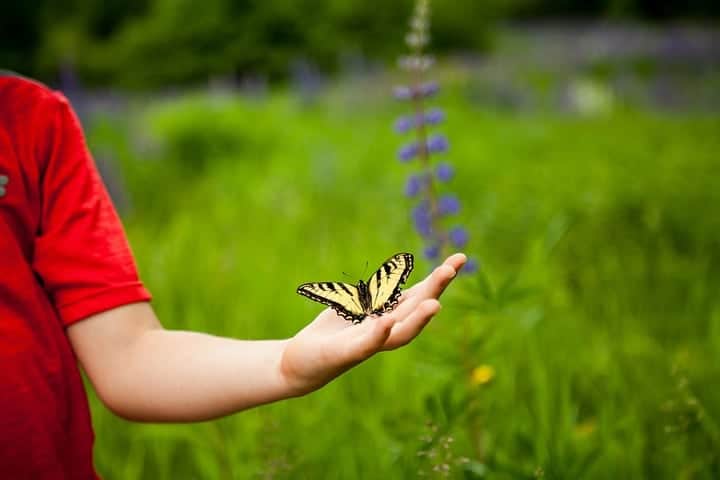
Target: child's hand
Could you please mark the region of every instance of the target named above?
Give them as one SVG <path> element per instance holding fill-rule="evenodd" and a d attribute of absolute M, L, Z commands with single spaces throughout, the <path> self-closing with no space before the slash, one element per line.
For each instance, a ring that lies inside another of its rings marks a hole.
<path fill-rule="evenodd" d="M 379 351 L 395 349 L 408 343 L 418 335 L 429 321 L 441 308 L 438 298 L 466 261 L 465 254 L 456 254 L 449 257 L 424 280 L 403 292 L 396 309 L 380 317 L 370 317 L 355 326 L 339 316 L 331 309 L 326 309 L 312 322 L 287 342 L 281 358 L 281 372 L 291 390 L 298 395 L 317 389 L 345 371 Z"/>

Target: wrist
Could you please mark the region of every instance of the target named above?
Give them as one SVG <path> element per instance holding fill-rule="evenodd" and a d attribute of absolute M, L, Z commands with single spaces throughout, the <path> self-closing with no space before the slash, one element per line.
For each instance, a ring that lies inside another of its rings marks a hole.
<path fill-rule="evenodd" d="M 279 358 L 276 368 L 277 377 L 287 398 L 298 397 L 310 392 L 304 383 L 297 374 L 297 370 L 290 360 L 291 356 L 288 351 L 292 348 L 291 339 L 282 340 Z"/>
<path fill-rule="evenodd" d="M 328 382 L 329 379 L 324 381 L 319 379 L 311 364 L 313 360 L 304 359 L 301 345 L 293 338 L 283 341 L 278 369 L 278 373 L 288 398 L 293 397 L 300 397 L 318 389 Z"/>

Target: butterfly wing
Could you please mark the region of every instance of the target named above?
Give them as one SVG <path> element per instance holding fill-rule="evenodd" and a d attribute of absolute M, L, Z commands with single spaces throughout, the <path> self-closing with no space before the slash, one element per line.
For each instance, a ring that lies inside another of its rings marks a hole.
<path fill-rule="evenodd" d="M 390 311 L 397 305 L 401 290 L 400 286 L 405 283 L 414 266 L 414 258 L 412 254 L 408 253 L 399 253 L 386 260 L 376 272 L 368 279 L 368 287 L 371 300 L 371 306 L 373 313 L 382 313 Z"/>
<path fill-rule="evenodd" d="M 338 314 L 347 320 L 358 322 L 365 318 L 366 314 L 362 307 L 362 305 L 357 287 L 350 284 L 339 282 L 318 282 L 302 284 L 298 287 L 297 293 L 318 302 L 329 306 L 335 310 Z"/>

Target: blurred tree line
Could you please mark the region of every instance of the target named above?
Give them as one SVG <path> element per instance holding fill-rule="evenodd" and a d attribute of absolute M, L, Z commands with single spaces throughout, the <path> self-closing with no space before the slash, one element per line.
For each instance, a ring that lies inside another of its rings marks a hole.
<path fill-rule="evenodd" d="M 93 84 L 110 84 L 133 88 L 147 88 L 206 80 L 213 75 L 235 77 L 251 73 L 279 79 L 287 74 L 289 65 L 302 58 L 325 71 L 337 69 L 344 55 L 388 61 L 402 51 L 402 41 L 413 0 L 394 0 L 385 2 L 358 0 L 153 0 L 23 0 L 5 2 L 0 13 L 0 68 L 8 68 L 53 83 L 64 65 L 72 65 L 86 82 Z M 490 25 L 500 19 L 522 19 L 550 16 L 636 18 L 659 20 L 678 18 L 717 19 L 720 13 L 720 2 L 714 0 L 585 0 L 434 0 L 433 5 L 433 47 L 436 51 L 484 49 L 490 44 Z"/>

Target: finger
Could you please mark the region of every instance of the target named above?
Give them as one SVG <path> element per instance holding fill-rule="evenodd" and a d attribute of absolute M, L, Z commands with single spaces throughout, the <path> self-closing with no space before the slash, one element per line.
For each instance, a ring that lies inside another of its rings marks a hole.
<path fill-rule="evenodd" d="M 456 253 L 450 256 L 425 279 L 404 291 L 400 299 L 401 304 L 418 293 L 427 289 L 427 284 L 439 279 L 446 282 L 439 291 L 435 290 L 436 294 L 431 296 L 439 296 L 447 285 L 467 261 L 466 255 L 462 253 Z M 448 275 L 450 275 L 449 279 L 442 279 Z M 439 273 L 437 269 L 441 269 Z"/>
<path fill-rule="evenodd" d="M 419 301 L 428 298 L 439 298 L 445 289 L 457 274 L 457 270 L 451 266 L 444 263 L 433 270 L 430 275 L 421 282 L 404 292 L 405 297 L 400 305 L 406 307 L 414 308 Z"/>
<path fill-rule="evenodd" d="M 397 307 L 391 312 L 400 319 L 404 318 L 410 314 L 425 297 L 417 294 L 422 290 L 416 285 L 410 289 L 401 293 Z"/>
<path fill-rule="evenodd" d="M 458 271 L 451 266 L 444 264 L 436 268 L 431 274 L 425 287 L 425 296 L 429 298 L 439 298 L 447 287 L 455 277 Z"/>
<path fill-rule="evenodd" d="M 353 362 L 359 362 L 369 357 L 381 349 L 386 342 L 392 331 L 393 326 L 397 318 L 393 315 L 387 315 L 373 319 L 372 323 L 368 323 L 365 331 L 360 335 L 353 338 L 348 352 L 349 360 Z"/>
<path fill-rule="evenodd" d="M 457 273 L 467 261 L 467 256 L 462 253 L 455 253 L 447 258 L 442 264 L 452 267 Z"/>
<path fill-rule="evenodd" d="M 445 289 L 456 276 L 467 260 L 467 257 L 461 253 L 456 253 L 447 258 L 442 265 L 437 268 L 430 277 L 429 288 L 429 296 L 437 298 L 443 293 Z"/>
<path fill-rule="evenodd" d="M 423 329 L 435 314 L 437 314 L 441 308 L 439 301 L 435 299 L 426 299 L 420 303 L 414 311 L 406 318 L 400 322 L 395 323 L 391 330 L 390 334 L 382 347 L 386 350 L 395 349 L 408 343 L 416 337 Z"/>

